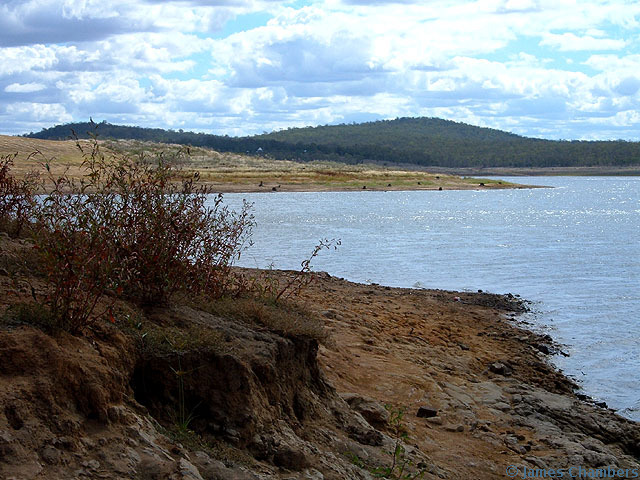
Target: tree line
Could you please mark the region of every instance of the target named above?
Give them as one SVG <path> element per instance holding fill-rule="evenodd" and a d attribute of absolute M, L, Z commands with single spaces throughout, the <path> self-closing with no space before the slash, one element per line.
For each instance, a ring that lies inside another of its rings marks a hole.
<path fill-rule="evenodd" d="M 86 138 L 95 132 L 102 139 L 128 139 L 188 145 L 209 148 L 219 151 L 268 156 L 272 158 L 301 161 L 330 160 L 348 163 L 380 162 L 390 164 L 414 164 L 424 166 L 457 167 L 558 167 L 581 166 L 627 166 L 640 165 L 640 143 L 621 140 L 609 141 L 546 140 L 525 137 L 502 131 L 435 118 L 422 117 L 349 124 L 288 129 L 261 135 L 234 137 L 163 129 L 116 125 L 105 122 L 94 124 L 89 122 L 59 125 L 25 136 L 44 139 L 67 139 L 74 130 L 79 138 Z"/>

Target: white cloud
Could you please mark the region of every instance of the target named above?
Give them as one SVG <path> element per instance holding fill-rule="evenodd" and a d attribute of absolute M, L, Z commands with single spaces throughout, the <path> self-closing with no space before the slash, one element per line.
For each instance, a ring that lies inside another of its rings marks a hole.
<path fill-rule="evenodd" d="M 627 45 L 627 41 L 621 40 L 602 38 L 597 38 L 588 35 L 584 36 L 578 36 L 572 33 L 556 34 L 550 33 L 546 33 L 539 45 L 552 47 L 564 52 L 569 51 L 583 51 L 606 50 L 621 50 Z"/>
<path fill-rule="evenodd" d="M 122 123 L 243 134 L 291 126 L 416 115 L 439 116 L 533 135 L 575 137 L 598 134 L 593 125 L 603 126 L 610 119 L 610 128 L 600 128 L 602 136 L 639 138 L 636 111 L 640 111 L 640 55 L 637 35 L 640 6 L 637 2 L 556 0 L 400 1 L 318 0 L 310 6 L 297 8 L 273 1 L 243 0 L 83 0 L 11 0 L 0 4 L 0 110 L 4 132 L 14 133 L 71 120 L 104 119 Z M 257 27 L 254 13 L 273 17 Z"/>
<path fill-rule="evenodd" d="M 31 93 L 40 91 L 45 89 L 47 87 L 40 83 L 28 83 L 22 84 L 18 83 L 14 83 L 5 87 L 4 91 L 10 93 Z"/>

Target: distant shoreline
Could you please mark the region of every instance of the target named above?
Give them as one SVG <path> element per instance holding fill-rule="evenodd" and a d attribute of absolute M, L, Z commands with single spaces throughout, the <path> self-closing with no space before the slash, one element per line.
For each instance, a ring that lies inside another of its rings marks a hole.
<path fill-rule="evenodd" d="M 403 185 L 395 187 L 393 186 L 384 187 L 361 185 L 363 186 L 354 186 L 334 184 L 335 185 L 322 185 L 310 183 L 298 184 L 287 184 L 265 183 L 261 186 L 255 185 L 224 183 L 202 182 L 215 191 L 221 193 L 254 193 L 303 192 L 327 192 L 379 192 L 402 191 L 430 191 L 473 190 L 481 191 L 490 190 L 503 190 L 543 188 L 552 188 L 552 187 L 537 185 L 524 185 L 509 183 L 503 185 L 495 183 L 488 183 L 483 186 L 476 184 L 449 186 L 441 187 L 431 185 L 427 186 L 418 185 L 410 187 Z"/>
<path fill-rule="evenodd" d="M 562 176 L 640 176 L 640 166 L 627 167 L 609 166 L 585 167 L 555 167 L 533 168 L 507 167 L 492 167 L 480 168 L 470 167 L 460 168 L 438 167 L 425 167 L 424 169 L 434 173 L 441 173 L 453 175 L 470 176 L 500 176 L 504 177 L 521 176 L 539 176 L 543 177 Z"/>

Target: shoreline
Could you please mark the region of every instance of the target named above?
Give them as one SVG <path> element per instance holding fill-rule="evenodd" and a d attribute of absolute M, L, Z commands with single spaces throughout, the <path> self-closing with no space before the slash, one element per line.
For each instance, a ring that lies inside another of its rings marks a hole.
<path fill-rule="evenodd" d="M 548 356 L 558 348 L 551 337 L 531 331 L 518 323 L 518 316 L 527 310 L 526 301 L 513 295 L 404 288 L 355 283 L 322 272 L 310 274 L 311 282 L 286 304 L 237 298 L 209 305 L 189 299 L 144 311 L 117 304 L 115 322 L 101 321 L 79 335 L 49 334 L 22 321 L 8 321 L 2 315 L 8 306 L 30 301 L 33 287 L 40 296 L 45 285 L 20 261 L 31 249 L 27 241 L 0 236 L 0 327 L 0 403 L 6 406 L 0 424 L 0 476 L 20 478 L 146 478 L 192 480 L 247 479 L 371 480 L 371 470 L 389 463 L 398 433 L 389 412 L 400 412 L 406 458 L 429 479 L 504 479 L 507 467 L 533 470 L 582 468 L 595 471 L 605 466 L 640 470 L 640 423 L 629 420 L 579 393 L 577 384 L 551 364 Z M 195 415 L 186 430 L 176 430 L 175 409 L 179 403 L 178 384 L 187 409 Z M 295 270 L 268 271 L 233 267 L 246 275 L 268 274 L 286 283 L 296 276 Z M 187 372 L 178 383 L 176 371 Z"/>
<path fill-rule="evenodd" d="M 430 171 L 456 175 L 469 176 L 492 176 L 511 177 L 515 176 L 536 177 L 573 176 L 640 176 L 640 166 L 631 166 L 627 167 L 619 166 L 606 166 L 590 167 L 582 166 L 580 167 L 542 167 L 538 168 L 530 167 L 493 167 L 477 168 L 473 167 L 457 168 L 435 167 L 427 167 Z"/>
<path fill-rule="evenodd" d="M 362 186 L 332 185 L 320 185 L 311 183 L 303 184 L 292 184 L 269 182 L 271 183 L 264 183 L 262 187 L 255 185 L 206 182 L 205 180 L 204 184 L 213 189 L 218 193 L 263 193 L 296 192 L 318 193 L 325 192 L 379 192 L 402 191 L 445 191 L 458 190 L 462 191 L 511 190 L 545 188 L 554 188 L 549 186 L 539 185 L 529 185 L 488 183 L 481 186 L 477 184 L 446 186 L 441 187 L 436 185 L 426 186 L 417 185 L 413 186 L 382 187 L 367 185 L 364 182 Z"/>
<path fill-rule="evenodd" d="M 401 288 L 357 284 L 323 274 L 319 284 L 302 295 L 318 305 L 333 331 L 338 347 L 321 349 L 321 362 L 338 391 L 356 392 L 384 403 L 392 400 L 412 414 L 406 417 L 418 446 L 431 456 L 452 462 L 452 453 L 465 460 L 458 471 L 459 478 L 504 478 L 504 470 L 479 474 L 473 464 L 495 465 L 520 464 L 533 468 L 570 468 L 572 462 L 587 462 L 595 450 L 589 450 L 593 438 L 605 442 L 626 442 L 637 463 L 640 458 L 639 445 L 633 446 L 640 438 L 640 424 L 617 413 L 579 391 L 579 386 L 551 363 L 550 356 L 561 349 L 549 335 L 536 333 L 518 322 L 518 316 L 526 311 L 526 301 L 510 295 Z M 438 413 L 425 421 L 414 414 L 424 404 Z M 621 424 L 633 432 L 628 438 L 618 430 Z M 348 352 L 356 364 L 343 356 Z"/>

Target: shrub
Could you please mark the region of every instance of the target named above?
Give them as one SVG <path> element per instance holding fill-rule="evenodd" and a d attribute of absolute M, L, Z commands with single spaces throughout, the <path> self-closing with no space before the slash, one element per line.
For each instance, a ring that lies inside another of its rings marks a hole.
<path fill-rule="evenodd" d="M 54 180 L 54 189 L 35 210 L 34 214 L 37 224 L 34 234 L 34 243 L 40 257 L 44 271 L 49 281 L 49 291 L 44 302 L 49 308 L 55 327 L 75 333 L 88 323 L 98 302 L 109 289 L 119 291 L 123 288 L 118 283 L 125 273 L 123 268 L 118 264 L 107 236 L 107 228 L 89 202 L 88 196 L 72 193 L 73 182 L 63 177 Z"/>
<path fill-rule="evenodd" d="M 100 298 L 110 291 L 144 305 L 165 303 L 179 290 L 219 297 L 228 289 L 231 264 L 240 254 L 250 237 L 253 220 L 249 205 L 245 203 L 240 212 L 233 212 L 223 205 L 221 195 L 214 198 L 210 206 L 210 189 L 197 185 L 198 175 L 184 176 L 160 155 L 148 161 L 142 157 L 136 160 L 125 156 L 105 156 L 94 139 L 90 151 L 83 151 L 86 176 L 77 183 L 65 176 L 52 180 L 53 189 L 36 210 L 35 217 L 38 226 L 34 239 L 39 250 L 52 286 L 47 302 L 54 316 L 64 329 L 76 331 L 88 322 Z"/>
<path fill-rule="evenodd" d="M 33 173 L 28 174 L 24 179 L 18 180 L 11 173 L 11 169 L 15 158 L 17 154 L 0 156 L 0 229 L 13 233 L 19 233 L 25 225 L 28 220 L 30 211 L 34 203 L 34 195 L 37 185 L 37 175 Z"/>

